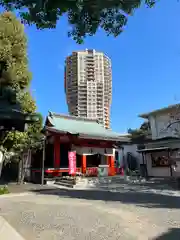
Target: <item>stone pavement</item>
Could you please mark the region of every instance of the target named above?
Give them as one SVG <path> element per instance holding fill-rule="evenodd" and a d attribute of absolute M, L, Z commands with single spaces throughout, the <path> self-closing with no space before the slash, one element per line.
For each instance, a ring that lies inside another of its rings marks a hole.
<path fill-rule="evenodd" d="M 179 239 L 180 233 L 180 198 L 178 194 L 170 195 L 160 193 L 144 192 L 142 193 L 126 189 L 124 192 L 117 192 L 81 190 L 75 190 L 59 189 L 46 191 L 42 189 L 31 194 L 11 197 L 0 197 L 0 215 L 27 240 L 33 240 L 37 239 L 48 240 L 58 240 L 60 239 L 67 240 L 144 240 Z"/>
<path fill-rule="evenodd" d="M 9 224 L 4 218 L 0 216 L 0 239 L 3 240 L 13 239 L 14 240 L 24 240 L 24 238 Z"/>
<path fill-rule="evenodd" d="M 11 183 L 7 184 L 7 185 L 10 192 L 11 193 L 19 193 L 30 192 L 35 190 L 50 189 L 56 189 L 55 187 L 51 186 L 43 185 L 43 186 L 39 184 L 34 184 L 30 183 L 22 184 L 12 183 Z"/>

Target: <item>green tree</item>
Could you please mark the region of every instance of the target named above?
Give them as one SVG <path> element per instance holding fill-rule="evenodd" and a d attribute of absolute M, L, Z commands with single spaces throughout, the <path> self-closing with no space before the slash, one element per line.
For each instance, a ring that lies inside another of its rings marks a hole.
<path fill-rule="evenodd" d="M 144 122 L 143 124 L 141 124 L 140 128 L 134 129 L 128 129 L 128 133 L 131 134 L 131 138 L 134 140 L 144 140 L 149 134 L 150 136 L 150 125 L 148 121 Z"/>
<path fill-rule="evenodd" d="M 23 90 L 29 86 L 31 79 L 31 74 L 28 68 L 27 47 L 27 40 L 26 36 L 24 32 L 24 25 L 19 22 L 19 21 L 13 13 L 9 12 L 6 12 L 0 15 L 0 60 L 2 61 L 6 61 L 7 65 L 7 71 L 3 73 L 3 79 L 4 81 L 15 89 L 19 91 L 19 90 Z"/>
<path fill-rule="evenodd" d="M 36 106 L 35 101 L 32 97 L 30 93 L 29 87 L 31 80 L 31 74 L 28 68 L 27 47 L 27 39 L 24 30 L 24 26 L 16 17 L 12 12 L 6 12 L 0 15 L 0 61 L 5 61 L 7 64 L 7 70 L 3 74 L 1 80 L 4 84 L 9 86 L 13 88 L 16 93 L 18 102 L 19 101 L 21 108 L 24 113 L 34 113 L 36 110 Z M 26 148 L 34 147 L 34 141 L 41 137 L 40 131 L 42 127 L 42 116 L 39 115 L 40 120 L 37 123 L 31 124 L 25 132 L 11 131 L 6 134 L 1 141 L 1 145 L 8 151 L 12 151 L 19 152 Z"/>
<path fill-rule="evenodd" d="M 83 39 L 88 35 L 92 36 L 96 33 L 99 27 L 105 30 L 108 35 L 111 34 L 117 36 L 122 32 L 127 22 L 128 17 L 134 13 L 134 10 L 140 7 L 140 5 L 145 3 L 149 7 L 153 7 L 157 0 L 90 0 L 47 0 L 19 0 L 21 1 L 14 0 L 0 0 L 0 4 L 7 9 L 15 9 L 20 11 L 20 15 L 22 19 L 25 23 L 32 24 L 36 24 L 37 28 L 43 29 L 44 28 L 55 28 L 58 20 L 64 15 L 67 15 L 68 21 L 72 29 L 69 34 L 73 39 L 79 43 L 82 43 Z"/>

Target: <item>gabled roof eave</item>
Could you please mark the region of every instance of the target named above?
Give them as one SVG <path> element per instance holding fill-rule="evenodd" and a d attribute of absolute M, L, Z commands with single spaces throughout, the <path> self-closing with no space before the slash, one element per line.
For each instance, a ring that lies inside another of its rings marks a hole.
<path fill-rule="evenodd" d="M 159 109 L 153 111 L 138 115 L 138 117 L 145 118 L 143 119 L 148 119 L 150 115 L 155 115 L 161 113 L 163 113 L 164 111 L 164 113 L 168 111 L 169 110 L 177 108 L 179 108 L 180 106 L 179 102 L 178 104 L 169 105 L 169 106 Z"/>
<path fill-rule="evenodd" d="M 93 139 L 109 141 L 116 142 L 121 142 L 123 143 L 130 142 L 130 139 L 128 142 L 127 139 L 123 139 L 122 137 L 118 138 L 120 137 L 110 137 L 104 136 L 104 137 L 99 135 L 93 136 L 95 135 L 87 134 L 81 134 L 77 132 L 78 133 L 74 133 L 66 131 L 61 131 L 56 129 L 52 127 L 45 126 L 45 130 L 55 133 L 62 134 L 66 134 L 75 135 L 79 137 L 77 138 Z"/>

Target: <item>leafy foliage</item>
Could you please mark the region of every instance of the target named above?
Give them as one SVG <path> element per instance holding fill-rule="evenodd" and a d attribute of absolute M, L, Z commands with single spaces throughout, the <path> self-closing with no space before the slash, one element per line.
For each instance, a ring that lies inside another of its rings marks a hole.
<path fill-rule="evenodd" d="M 4 186 L 0 188 L 0 195 L 6 194 L 10 193 L 7 186 Z"/>
<path fill-rule="evenodd" d="M 29 90 L 29 87 L 31 79 L 31 74 L 28 69 L 27 46 L 27 39 L 24 30 L 24 26 L 16 17 L 12 12 L 6 12 L 0 15 L 0 61 L 7 61 L 7 70 L 3 73 L 1 81 L 4 85 L 11 87 L 16 91 L 17 99 L 20 104 L 21 108 L 24 113 L 35 113 L 36 107 L 35 100 L 33 99 Z M 25 149 L 35 147 L 35 142 L 41 138 L 40 131 L 42 127 L 42 117 L 39 113 L 39 121 L 33 124 L 29 125 L 27 131 L 23 132 L 11 131 L 6 134 L 2 140 L 1 144 L 4 148 L 3 152 L 6 153 L 21 152 Z"/>
<path fill-rule="evenodd" d="M 149 122 L 144 122 L 140 127 L 139 129 L 128 129 L 128 133 L 131 134 L 131 138 L 134 139 L 145 139 L 150 133 L 150 126 Z"/>
<path fill-rule="evenodd" d="M 21 105 L 21 107 L 24 113 L 34 113 L 36 110 L 36 105 L 34 100 L 31 95 L 29 91 L 21 91 L 20 93 L 19 91 L 17 98 L 19 101 Z"/>
<path fill-rule="evenodd" d="M 149 7 L 153 7 L 157 0 L 90 0 L 47 0 L 19 0 L 21 1 L 13 0 L 0 0 L 0 4 L 7 9 L 13 9 L 20 10 L 20 15 L 23 22 L 30 24 L 36 24 L 37 28 L 43 29 L 46 28 L 55 28 L 58 20 L 64 15 L 66 14 L 68 18 L 69 23 L 72 28 L 69 34 L 73 39 L 79 43 L 82 43 L 84 38 L 88 35 L 94 35 L 97 31 L 99 27 L 105 30 L 108 35 L 111 34 L 117 36 L 122 32 L 124 28 L 127 23 L 128 16 L 133 14 L 134 10 L 140 7 L 141 4 L 145 3 Z"/>
<path fill-rule="evenodd" d="M 28 127 L 27 131 L 23 132 L 16 131 L 12 131 L 8 132 L 4 140 L 4 144 L 5 149 L 12 151 L 12 150 L 16 152 L 22 152 L 23 150 L 30 149 L 30 148 L 35 150 L 38 149 L 42 148 L 42 142 L 41 140 L 43 136 L 40 131 L 41 131 L 42 127 L 43 118 L 42 118 L 41 114 L 37 114 L 40 120 L 32 124 L 29 124 Z"/>
<path fill-rule="evenodd" d="M 24 27 L 19 21 L 16 17 L 15 15 L 10 12 L 6 12 L 0 15 L 0 60 L 2 61 L 6 61 L 7 65 L 7 71 L 3 73 L 3 79 L 5 83 L 10 85 L 14 87 L 16 89 L 23 89 L 28 86 L 29 86 L 31 78 L 31 74 L 28 69 L 28 62 L 26 50 L 27 48 L 27 39 L 25 34 L 24 33 Z"/>

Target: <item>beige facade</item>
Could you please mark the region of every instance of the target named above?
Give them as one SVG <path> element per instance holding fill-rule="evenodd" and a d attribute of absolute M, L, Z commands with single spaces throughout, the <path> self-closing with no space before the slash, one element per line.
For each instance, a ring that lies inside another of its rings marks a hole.
<path fill-rule="evenodd" d="M 65 69 L 65 86 L 66 98 L 68 106 L 69 113 L 76 116 L 89 118 L 90 119 L 96 119 L 106 128 L 110 128 L 110 112 L 112 93 L 112 80 L 111 61 L 106 55 L 101 52 L 98 52 L 94 50 L 89 50 L 85 49 L 87 50 L 74 52 L 66 58 Z"/>

